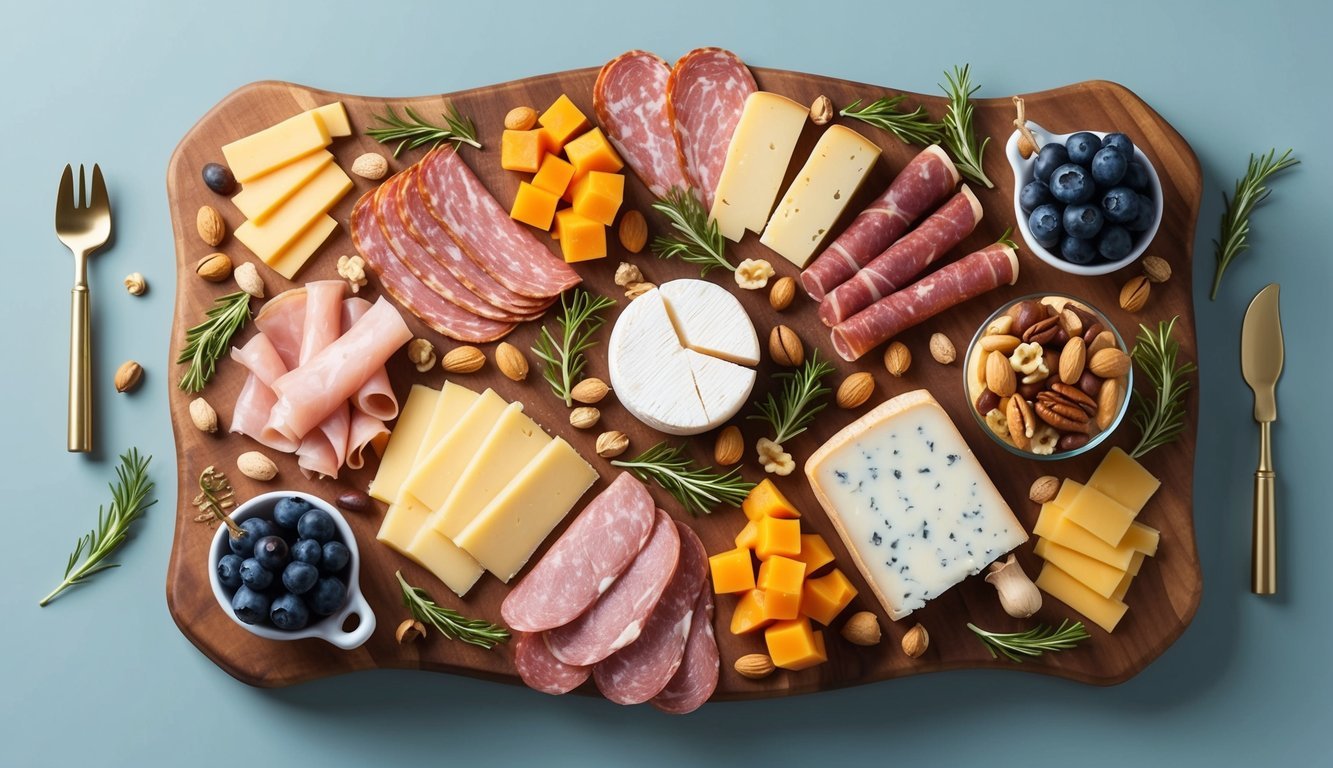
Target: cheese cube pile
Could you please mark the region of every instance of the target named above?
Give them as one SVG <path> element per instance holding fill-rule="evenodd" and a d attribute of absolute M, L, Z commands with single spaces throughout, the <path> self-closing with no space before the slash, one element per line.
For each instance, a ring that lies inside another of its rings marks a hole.
<path fill-rule="evenodd" d="M 1043 505 L 1033 533 L 1038 537 L 1035 553 L 1045 561 L 1036 583 L 1042 590 L 1071 607 L 1108 632 L 1112 632 L 1129 609 L 1123 599 L 1146 557 L 1155 556 L 1160 538 L 1159 532 L 1135 519 L 1161 483 L 1121 449 L 1113 447 L 1085 485 L 1066 478 L 1055 498 Z"/>
<path fill-rule="evenodd" d="M 271 268 L 291 280 L 338 225 L 328 213 L 353 186 L 350 178 L 337 166 L 327 149 L 333 138 L 351 135 L 350 123 L 341 101 L 299 114 L 259 132 L 225 145 L 221 150 L 230 169 L 242 188 L 231 201 L 248 219 L 235 229 L 235 237 Z"/>
<path fill-rule="evenodd" d="M 791 670 L 805 669 L 828 660 L 822 631 L 812 629 L 811 620 L 828 627 L 858 594 L 848 578 L 836 568 L 819 577 L 812 576 L 834 562 L 832 551 L 820 535 L 801 533 L 799 513 L 767 478 L 753 489 L 741 507 L 749 520 L 735 539 L 736 548 L 710 556 L 710 568 L 715 593 L 740 595 L 731 620 L 731 631 L 738 636 L 763 630 L 768 653 L 775 666 Z M 757 578 L 753 560 L 759 561 Z"/>

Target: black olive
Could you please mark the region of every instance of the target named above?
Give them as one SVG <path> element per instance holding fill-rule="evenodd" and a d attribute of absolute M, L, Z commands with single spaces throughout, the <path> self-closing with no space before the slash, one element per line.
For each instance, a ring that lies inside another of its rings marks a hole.
<path fill-rule="evenodd" d="M 235 178 L 227 167 L 217 163 L 207 163 L 202 170 L 202 176 L 205 184 L 214 192 L 221 195 L 229 195 L 234 191 L 236 184 Z"/>

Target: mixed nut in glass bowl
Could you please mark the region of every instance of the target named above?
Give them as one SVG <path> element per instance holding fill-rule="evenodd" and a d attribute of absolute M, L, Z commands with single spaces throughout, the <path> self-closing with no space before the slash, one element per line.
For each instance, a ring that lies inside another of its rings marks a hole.
<path fill-rule="evenodd" d="M 1125 417 L 1132 388 L 1132 363 L 1123 339 L 1105 315 L 1086 302 L 1064 294 L 1046 293 L 1024 296 L 1003 305 L 984 321 L 968 348 L 964 373 L 964 388 L 979 426 L 985 433 L 1016 455 L 1041 460 L 1065 459 L 1084 454 L 1105 440 Z"/>

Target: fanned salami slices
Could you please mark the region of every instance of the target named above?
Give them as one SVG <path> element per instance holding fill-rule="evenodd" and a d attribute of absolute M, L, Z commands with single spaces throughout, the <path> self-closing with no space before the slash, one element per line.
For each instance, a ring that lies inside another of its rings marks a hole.
<path fill-rule="evenodd" d="M 729 143 L 742 114 L 746 98 L 758 89 L 755 79 L 742 60 L 730 51 L 712 46 L 691 51 L 677 61 L 666 84 L 666 104 L 673 134 L 692 187 L 700 193 L 705 210 L 712 210 L 714 196 L 726 159 Z"/>
<path fill-rule="evenodd" d="M 672 69 L 660 57 L 646 51 L 634 50 L 623 54 L 604 65 L 599 73 L 593 92 L 594 110 L 604 130 L 620 155 L 655 196 L 660 198 L 672 189 L 690 186 L 672 128 L 667 106 L 667 88 Z"/>
<path fill-rule="evenodd" d="M 588 679 L 592 671 L 589 667 L 568 665 L 553 656 L 548 647 L 543 633 L 516 632 L 513 641 L 514 664 L 520 677 L 527 686 L 541 692 L 553 695 L 565 694 L 579 687 Z"/>
<path fill-rule="evenodd" d="M 711 585 L 705 583 L 697 598 L 694 610 L 694 616 L 682 661 L 675 674 L 663 690 L 651 700 L 651 704 L 661 711 L 671 714 L 685 714 L 695 711 L 711 697 L 717 686 L 720 675 L 720 655 L 713 628 L 714 603 Z"/>

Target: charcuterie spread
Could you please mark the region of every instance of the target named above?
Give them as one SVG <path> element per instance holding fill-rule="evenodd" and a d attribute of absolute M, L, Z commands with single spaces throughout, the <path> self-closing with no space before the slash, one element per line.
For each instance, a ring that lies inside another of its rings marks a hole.
<path fill-rule="evenodd" d="M 582 693 L 684 715 L 713 700 L 796 693 L 947 668 L 1015 665 L 1101 684 L 1127 679 L 1163 651 L 1191 619 L 1200 589 L 1189 504 L 1195 405 L 1188 392 L 1194 336 L 1188 289 L 1198 170 L 1185 142 L 1128 91 L 1100 82 L 1009 101 L 975 99 L 968 67 L 947 71 L 942 98 L 748 66 L 738 53 L 708 46 L 671 60 L 637 49 L 590 69 L 441 97 L 392 100 L 332 95 L 272 82 L 246 87 L 213 111 L 176 151 L 169 181 L 182 261 L 174 353 L 183 367 L 173 399 L 184 507 L 170 569 L 168 598 L 179 626 L 209 657 L 246 682 L 275 686 L 342 671 L 389 665 L 509 679 L 546 695 Z M 985 150 L 1013 135 L 1009 170 Z M 1049 135 L 1024 115 L 1073 131 Z"/>

